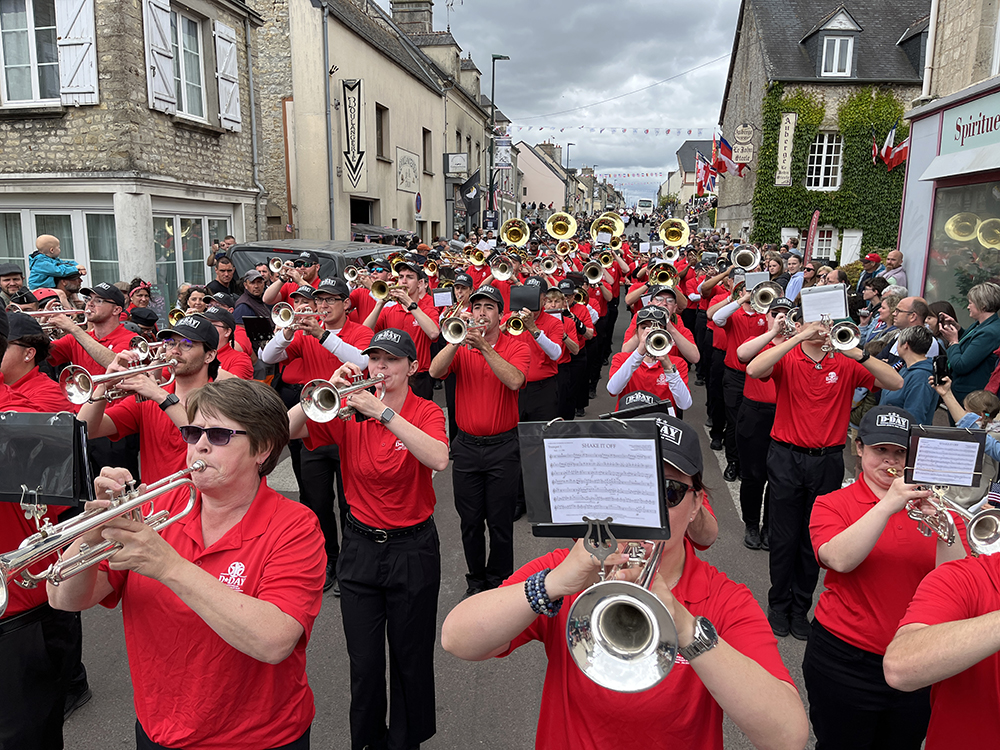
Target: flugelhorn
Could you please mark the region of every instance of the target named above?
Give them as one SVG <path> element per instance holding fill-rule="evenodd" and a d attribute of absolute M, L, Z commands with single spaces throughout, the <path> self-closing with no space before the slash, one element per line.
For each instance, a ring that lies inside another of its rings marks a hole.
<path fill-rule="evenodd" d="M 657 233 L 666 246 L 682 246 L 687 244 L 690 236 L 690 228 L 686 221 L 679 219 L 667 219 L 658 228 Z"/>
<path fill-rule="evenodd" d="M 647 334 L 645 345 L 646 352 L 650 355 L 657 358 L 666 355 L 673 349 L 674 343 L 672 338 L 667 331 L 657 324 L 654 324 Z"/>
<path fill-rule="evenodd" d="M 207 464 L 199 460 L 194 462 L 190 467 L 166 477 L 148 486 L 145 492 L 139 493 L 132 482 L 117 496 L 111 499 L 111 507 L 89 510 L 80 515 L 54 525 L 46 518 L 39 531 L 25 539 L 16 550 L 0 556 L 0 616 L 5 610 L 9 600 L 8 586 L 11 579 L 18 575 L 17 583 L 25 588 L 33 588 L 45 580 L 55 585 L 111 557 L 122 547 L 120 543 L 108 540 L 94 547 L 81 546 L 80 552 L 75 556 L 57 561 L 40 573 L 32 574 L 27 569 L 66 547 L 79 538 L 120 516 L 129 515 L 158 532 L 184 517 L 193 509 L 196 499 L 196 489 L 189 475 L 203 470 Z M 167 511 L 152 512 L 147 516 L 143 516 L 142 508 L 153 499 L 184 486 L 190 486 L 190 495 L 187 505 L 178 513 L 170 516 Z"/>
<path fill-rule="evenodd" d="M 380 301 L 388 298 L 392 290 L 399 289 L 403 289 L 402 285 L 395 284 L 390 285 L 383 281 L 379 280 L 375 280 L 372 284 L 370 291 L 372 295 L 375 299 Z"/>
<path fill-rule="evenodd" d="M 530 230 L 527 224 L 523 220 L 516 218 L 511 218 L 502 223 L 499 233 L 500 240 L 505 244 L 514 246 L 519 248 L 527 244 L 530 236 Z"/>
<path fill-rule="evenodd" d="M 784 291 L 778 282 L 766 281 L 757 284 L 752 291 L 749 303 L 756 313 L 761 314 L 766 314 L 774 301 L 783 295 Z"/>
<path fill-rule="evenodd" d="M 567 213 L 563 212 L 558 212 L 553 214 L 547 219 L 545 227 L 547 233 L 553 238 L 557 240 L 564 240 L 572 237 L 576 234 L 577 228 L 577 223 L 574 217 Z"/>
<path fill-rule="evenodd" d="M 160 373 L 165 368 L 169 370 L 169 379 L 159 383 L 160 387 L 173 383 L 176 360 L 167 361 L 157 361 L 146 365 L 129 368 L 125 370 L 94 376 L 81 366 L 71 364 L 64 368 L 60 376 L 59 383 L 69 401 L 75 405 L 81 405 L 91 401 L 97 386 L 106 385 L 105 395 L 101 399 L 110 402 L 133 395 L 133 393 L 122 389 L 109 387 L 135 375 Z"/>
<path fill-rule="evenodd" d="M 337 387 L 329 381 L 320 379 L 313 380 L 304 386 L 300 395 L 300 403 L 307 418 L 316 422 L 329 422 L 335 418 L 348 419 L 356 413 L 353 407 L 343 406 L 342 402 L 345 397 L 351 393 L 369 388 L 385 380 L 384 374 L 379 374 L 365 380 L 360 376 L 355 377 L 354 382 L 348 386 Z"/>
<path fill-rule="evenodd" d="M 320 320 L 322 316 L 314 312 L 296 312 L 290 304 L 284 302 L 280 302 L 273 307 L 271 314 L 271 319 L 276 329 L 284 329 L 294 324 L 298 319 L 311 317 Z"/>
<path fill-rule="evenodd" d="M 951 239 L 960 242 L 966 242 L 976 238 L 980 222 L 979 216 L 971 212 L 960 212 L 952 216 L 945 224 L 944 230 L 947 236 Z"/>

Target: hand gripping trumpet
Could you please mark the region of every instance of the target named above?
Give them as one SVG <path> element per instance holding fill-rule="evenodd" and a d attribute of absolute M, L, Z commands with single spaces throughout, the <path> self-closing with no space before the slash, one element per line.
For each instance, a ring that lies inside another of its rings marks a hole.
<path fill-rule="evenodd" d="M 646 351 L 650 356 L 658 358 L 667 354 L 671 351 L 674 345 L 673 339 L 667 331 L 658 324 L 653 324 L 648 333 L 645 343 L 645 347 Z"/>
<path fill-rule="evenodd" d="M 312 381 L 303 387 L 300 397 L 300 403 L 307 418 L 316 422 L 328 422 L 336 418 L 346 420 L 355 414 L 355 408 L 341 405 L 347 395 L 354 392 L 367 389 L 385 380 L 385 376 L 380 374 L 367 379 L 357 376 L 352 384 L 348 386 L 338 387 L 326 380 L 318 379 Z"/>
<path fill-rule="evenodd" d="M 175 376 L 174 369 L 177 363 L 172 359 L 167 361 L 154 361 L 146 365 L 128 368 L 127 370 L 114 372 L 93 376 L 83 367 L 76 365 L 68 365 L 60 375 L 59 383 L 69 401 L 76 405 L 81 405 L 92 401 L 94 392 L 99 385 L 107 385 L 103 400 L 110 402 L 134 395 L 130 392 L 117 387 L 111 387 L 132 376 L 143 374 L 158 374 L 165 368 L 169 368 L 169 379 L 159 383 L 160 387 L 173 383 Z"/>
<path fill-rule="evenodd" d="M 8 586 L 13 578 L 24 588 L 33 588 L 44 581 L 57 585 L 90 567 L 110 558 L 122 547 L 120 543 L 108 540 L 94 547 L 82 543 L 79 553 L 72 557 L 58 560 L 41 572 L 33 574 L 28 569 L 95 529 L 120 516 L 127 516 L 149 526 L 158 532 L 189 514 L 196 502 L 196 489 L 189 475 L 203 470 L 206 465 L 201 461 L 195 461 L 190 467 L 162 479 L 148 486 L 145 492 L 139 493 L 132 481 L 119 495 L 112 498 L 110 508 L 88 510 L 83 514 L 54 525 L 47 518 L 37 532 L 24 540 L 16 550 L 0 556 L 0 616 L 4 612 L 9 600 Z M 143 516 L 142 507 L 153 499 L 184 486 L 189 486 L 190 495 L 187 505 L 179 512 L 172 516 L 166 511 L 151 512 L 148 516 Z"/>
<path fill-rule="evenodd" d="M 292 326 L 298 319 L 311 317 L 320 320 L 322 316 L 314 312 L 296 312 L 290 304 L 284 302 L 280 302 L 273 307 L 271 314 L 271 319 L 276 329 L 283 329 Z"/>

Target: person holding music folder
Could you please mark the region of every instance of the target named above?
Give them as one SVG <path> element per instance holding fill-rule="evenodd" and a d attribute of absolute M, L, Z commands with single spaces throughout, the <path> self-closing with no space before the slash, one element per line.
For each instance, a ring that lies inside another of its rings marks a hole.
<path fill-rule="evenodd" d="M 346 498 L 349 508 L 336 574 L 341 586 L 341 612 L 351 666 L 351 747 L 357 750 L 367 747 L 413 748 L 436 733 L 433 660 L 440 575 L 439 539 L 433 516 L 436 498 L 432 481 L 433 471 L 444 471 L 449 462 L 445 422 L 441 407 L 414 394 L 408 378 L 418 370 L 417 349 L 407 332 L 389 327 L 376 333 L 363 353 L 369 357 L 368 373 L 385 378 L 376 385 L 377 395 L 360 389 L 346 395 L 345 404 L 367 419 L 309 421 L 299 404 L 288 412 L 292 437 L 301 437 L 308 449 L 335 442 L 340 446 Z M 333 374 L 332 383 L 338 388 L 349 387 L 362 368 L 348 362 Z M 385 641 L 389 641 L 391 704 L 386 697 Z"/>
<path fill-rule="evenodd" d="M 681 654 L 667 678 L 647 691 L 635 693 L 615 692 L 598 686 L 576 666 L 567 647 L 567 623 L 577 595 L 598 580 L 599 563 L 579 541 L 571 548 L 558 550 L 525 565 L 500 587 L 462 601 L 446 618 L 442 631 L 442 647 L 459 658 L 476 661 L 505 656 L 534 639 L 543 643 L 548 662 L 536 737 L 537 748 L 586 750 L 639 742 L 658 747 L 665 743 L 684 748 L 721 748 L 723 743 L 722 717 L 724 711 L 757 747 L 803 748 L 808 738 L 808 727 L 802 703 L 777 650 L 764 615 L 750 591 L 700 559 L 684 533 L 701 508 L 705 494 L 699 438 L 695 428 L 664 414 L 656 416 L 661 432 L 660 450 L 671 533 L 651 592 L 668 608 L 676 625 Z M 609 566 L 625 562 L 626 555 L 615 553 L 604 562 Z M 621 578 L 635 579 L 635 568 L 618 572 Z"/>
<path fill-rule="evenodd" d="M 768 593 L 769 617 L 774 635 L 809 639 L 808 613 L 818 576 L 818 567 L 808 533 L 808 520 L 816 497 L 839 489 L 844 477 L 843 455 L 854 390 L 858 387 L 898 390 L 903 384 L 902 378 L 892 367 L 856 347 L 842 351 L 833 348 L 827 327 L 816 321 L 800 327 L 794 336 L 758 354 L 746 367 L 748 377 L 775 380 L 776 409 L 767 461 L 770 490 L 769 525 L 769 566 L 771 586 Z"/>
<path fill-rule="evenodd" d="M 459 431 L 451 446 L 455 506 L 461 520 L 462 542 L 467 565 L 467 596 L 498 586 L 513 570 L 513 523 L 521 465 L 518 437 L 518 395 L 529 369 L 530 352 L 522 337 L 513 336 L 502 329 L 503 297 L 493 286 L 483 286 L 471 294 L 472 312 L 465 318 L 468 329 L 465 341 L 460 344 L 447 343 L 433 361 L 430 370 L 432 377 L 456 376 L 456 415 Z M 488 531 L 489 541 L 488 558 L 484 534 Z"/>
<path fill-rule="evenodd" d="M 912 415 L 898 406 L 875 406 L 862 418 L 856 441 L 861 471 L 855 483 L 816 499 L 810 519 L 810 535 L 818 563 L 827 570 L 802 666 L 818 748 L 919 749 L 923 741 L 930 713 L 928 690 L 904 694 L 886 684 L 883 672 L 883 655 L 920 581 L 942 561 L 965 555 L 961 543 L 951 547 L 923 535 L 907 513 L 909 503 L 919 504 L 930 495 L 928 489 L 905 483 L 901 476 L 906 463 Z"/>
<path fill-rule="evenodd" d="M 288 438 L 288 414 L 275 391 L 262 383 L 231 378 L 189 392 L 179 420 L 186 449 L 185 468 L 203 461 L 205 468 L 190 475 L 198 496 L 190 513 L 158 532 L 143 523 L 120 515 L 76 540 L 65 554 L 76 554 L 84 542 L 92 547 L 108 539 L 123 546 L 112 558 L 46 590 L 51 604 L 59 610 L 76 611 L 99 605 L 112 608 L 121 602 L 137 720 L 136 741 L 139 750 L 188 747 L 306 749 L 315 708 L 305 669 L 307 641 L 321 604 L 325 559 L 319 526 L 311 511 L 271 490 L 265 477 L 276 467 Z M 107 497 L 121 492 L 133 477 L 122 469 L 105 468 L 95 482 L 97 500 L 87 504 L 88 510 L 109 505 Z M 176 515 L 190 502 L 188 485 L 155 499 L 155 507 Z"/>

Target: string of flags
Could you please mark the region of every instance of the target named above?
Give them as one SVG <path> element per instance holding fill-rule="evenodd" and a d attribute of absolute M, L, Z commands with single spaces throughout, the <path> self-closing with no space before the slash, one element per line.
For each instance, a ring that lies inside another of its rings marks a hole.
<path fill-rule="evenodd" d="M 552 133 L 579 132 L 588 132 L 598 134 L 605 134 L 657 136 L 686 136 L 709 137 L 715 132 L 713 127 L 673 127 L 669 128 L 657 127 L 635 127 L 587 126 L 583 125 L 566 127 L 545 126 L 524 126 L 511 124 L 507 129 L 509 133 L 532 132 L 548 132 Z"/>

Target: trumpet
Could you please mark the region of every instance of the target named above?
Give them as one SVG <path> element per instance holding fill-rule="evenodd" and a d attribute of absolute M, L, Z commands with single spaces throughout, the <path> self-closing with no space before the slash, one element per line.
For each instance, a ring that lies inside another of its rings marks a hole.
<path fill-rule="evenodd" d="M 322 318 L 318 313 L 312 312 L 296 312 L 290 304 L 282 302 L 275 305 L 271 313 L 271 319 L 276 329 L 283 329 L 292 326 L 298 318 L 305 318 L 312 317 L 318 320 Z"/>
<path fill-rule="evenodd" d="M 503 223 L 499 231 L 499 237 L 502 242 L 507 245 L 512 245 L 519 248 L 527 244 L 530 236 L 530 230 L 527 224 L 523 220 L 515 218 L 510 218 Z"/>
<path fill-rule="evenodd" d="M 441 334 L 447 343 L 452 344 L 462 344 L 465 340 L 470 330 L 475 329 L 485 330 L 487 324 L 483 323 L 470 323 L 457 316 L 451 316 L 441 321 Z"/>
<path fill-rule="evenodd" d="M 509 317 L 505 325 L 505 329 L 507 333 L 516 336 L 523 334 L 526 329 L 526 326 L 522 317 L 518 314 Z"/>
<path fill-rule="evenodd" d="M 268 267 L 271 272 L 272 273 L 277 275 L 281 274 L 284 264 L 283 260 L 278 257 L 273 257 L 268 260 Z"/>
<path fill-rule="evenodd" d="M 770 281 L 765 281 L 757 285 L 752 291 L 749 303 L 756 313 L 761 314 L 766 314 L 774 300 L 782 296 L 784 292 L 780 284 Z"/>
<path fill-rule="evenodd" d="M 369 388 L 385 380 L 385 375 L 379 374 L 364 380 L 362 376 L 356 376 L 352 384 L 345 387 L 337 387 L 329 381 L 320 379 L 313 380 L 303 387 L 300 397 L 300 403 L 307 418 L 316 422 L 328 422 L 336 418 L 346 420 L 355 414 L 354 407 L 342 406 L 343 399 L 351 393 Z"/>
<path fill-rule="evenodd" d="M 655 323 L 650 329 L 645 342 L 645 348 L 647 353 L 651 356 L 658 358 L 667 354 L 673 349 L 674 345 L 673 339 L 667 331 Z"/>
<path fill-rule="evenodd" d="M 7 308 L 8 313 L 16 312 L 24 315 L 43 318 L 40 321 L 43 333 L 49 337 L 53 341 L 59 338 L 63 333 L 62 329 L 55 325 L 44 320 L 46 317 L 59 314 L 67 315 L 71 317 L 84 316 L 86 311 L 76 309 L 68 310 L 58 306 L 46 310 L 32 311 L 26 311 L 21 309 L 16 305 L 12 305 Z M 86 319 L 77 325 L 85 328 L 87 325 Z"/>
<path fill-rule="evenodd" d="M 165 346 L 166 342 L 162 341 L 151 343 L 141 336 L 135 336 L 130 340 L 129 349 L 135 352 L 140 357 L 141 361 L 151 360 L 163 352 L 159 351 Z"/>
<path fill-rule="evenodd" d="M 601 581 L 592 585 L 578 596 L 569 612 L 567 623 L 567 643 L 573 660 L 586 676 L 603 687 L 620 692 L 638 692 L 650 689 L 660 683 L 672 669 L 679 647 L 676 627 L 667 607 L 649 590 L 658 570 L 666 544 L 658 540 L 647 557 L 641 543 L 629 542 L 626 546 L 629 562 L 626 567 L 644 565 L 636 583 L 606 579 L 602 568 Z M 618 571 L 614 568 L 611 577 Z"/>
<path fill-rule="evenodd" d="M 380 301 L 389 298 L 391 290 L 399 289 L 403 289 L 403 286 L 396 284 L 390 285 L 380 279 L 373 282 L 370 290 L 372 295 L 375 299 Z"/>
<path fill-rule="evenodd" d="M 589 284 L 598 284 L 603 278 L 605 271 L 604 267 L 599 262 L 591 261 L 584 265 L 582 271 Z"/>
<path fill-rule="evenodd" d="M 602 267 L 606 269 L 610 269 L 615 263 L 615 258 L 612 252 L 602 252 L 598 257 L 598 261 Z"/>
<path fill-rule="evenodd" d="M 0 616 L 5 610 L 9 600 L 9 581 L 17 575 L 17 583 L 25 588 L 34 588 L 44 580 L 56 585 L 90 567 L 110 558 L 122 547 L 120 543 L 108 540 L 94 547 L 82 545 L 79 553 L 72 557 L 57 561 L 40 573 L 32 574 L 28 569 L 95 529 L 118 517 L 128 515 L 158 532 L 189 514 L 196 502 L 196 489 L 189 475 L 204 470 L 206 464 L 200 460 L 194 462 L 190 467 L 166 477 L 148 486 L 145 492 L 139 493 L 132 482 L 117 496 L 112 498 L 110 508 L 94 509 L 55 525 L 46 518 L 39 531 L 25 539 L 16 550 L 0 556 Z M 148 516 L 143 516 L 142 507 L 153 499 L 187 485 L 190 491 L 188 503 L 180 512 L 172 516 L 166 511 L 151 512 Z"/>
<path fill-rule="evenodd" d="M 186 315 L 186 311 L 176 307 L 171 309 L 167 317 L 169 327 L 175 327 Z"/>
<path fill-rule="evenodd" d="M 361 270 L 358 266 L 350 265 L 344 269 L 344 277 L 346 281 L 353 284 L 357 283 Z"/>
<path fill-rule="evenodd" d="M 668 219 L 661 224 L 657 230 L 660 238 L 666 246 L 679 246 L 686 245 L 690 236 L 690 228 L 686 221 L 679 219 Z"/>
<path fill-rule="evenodd" d="M 676 262 L 680 256 L 680 250 L 675 246 L 665 247 L 661 257 L 666 261 L 670 263 Z"/>
<path fill-rule="evenodd" d="M 577 223 L 574 217 L 567 213 L 563 212 L 558 212 L 553 214 L 547 219 L 545 227 L 547 233 L 553 238 L 557 240 L 562 240 L 570 238 L 576 234 L 577 228 Z"/>
<path fill-rule="evenodd" d="M 494 279 L 498 281 L 508 281 L 513 275 L 513 268 L 506 259 L 500 259 L 491 266 L 491 273 Z"/>
<path fill-rule="evenodd" d="M 760 265 L 761 259 L 760 251 L 754 247 L 749 245 L 744 245 L 737 248 L 733 254 L 732 259 L 732 265 L 742 269 L 748 271 Z"/>
<path fill-rule="evenodd" d="M 833 348 L 840 351 L 848 350 L 856 347 L 860 343 L 861 337 L 859 329 L 854 323 L 847 321 L 842 321 L 833 326 L 830 330 L 830 342 Z"/>
<path fill-rule="evenodd" d="M 135 375 L 154 374 L 166 368 L 170 371 L 168 380 L 159 383 L 160 387 L 171 384 L 175 378 L 174 369 L 177 363 L 174 359 L 164 361 L 155 361 L 143 366 L 133 367 L 125 370 L 93 376 L 83 367 L 76 365 L 68 365 L 60 375 L 59 383 L 69 401 L 75 405 L 81 405 L 92 401 L 94 392 L 99 385 L 106 385 L 106 390 L 102 400 L 110 402 L 130 396 L 132 392 L 117 388 L 109 387 Z"/>
<path fill-rule="evenodd" d="M 921 500 L 912 500 L 908 502 L 906 508 L 908 516 L 918 522 L 918 529 L 926 536 L 936 535 L 949 546 L 953 545 L 957 532 L 951 513 L 955 513 L 963 519 L 966 525 L 967 539 L 970 550 L 974 556 L 995 554 L 1000 551 L 1000 509 L 989 507 L 973 513 L 953 501 L 946 496 L 948 485 L 935 485 L 929 488 L 932 494 L 926 501 L 932 507 L 929 512 L 920 507 Z M 900 476 L 902 472 L 891 467 L 886 472 L 894 476 Z"/>
<path fill-rule="evenodd" d="M 557 263 L 552 257 L 546 257 L 542 259 L 540 266 L 542 270 L 545 275 L 551 275 L 555 271 L 557 267 Z"/>

